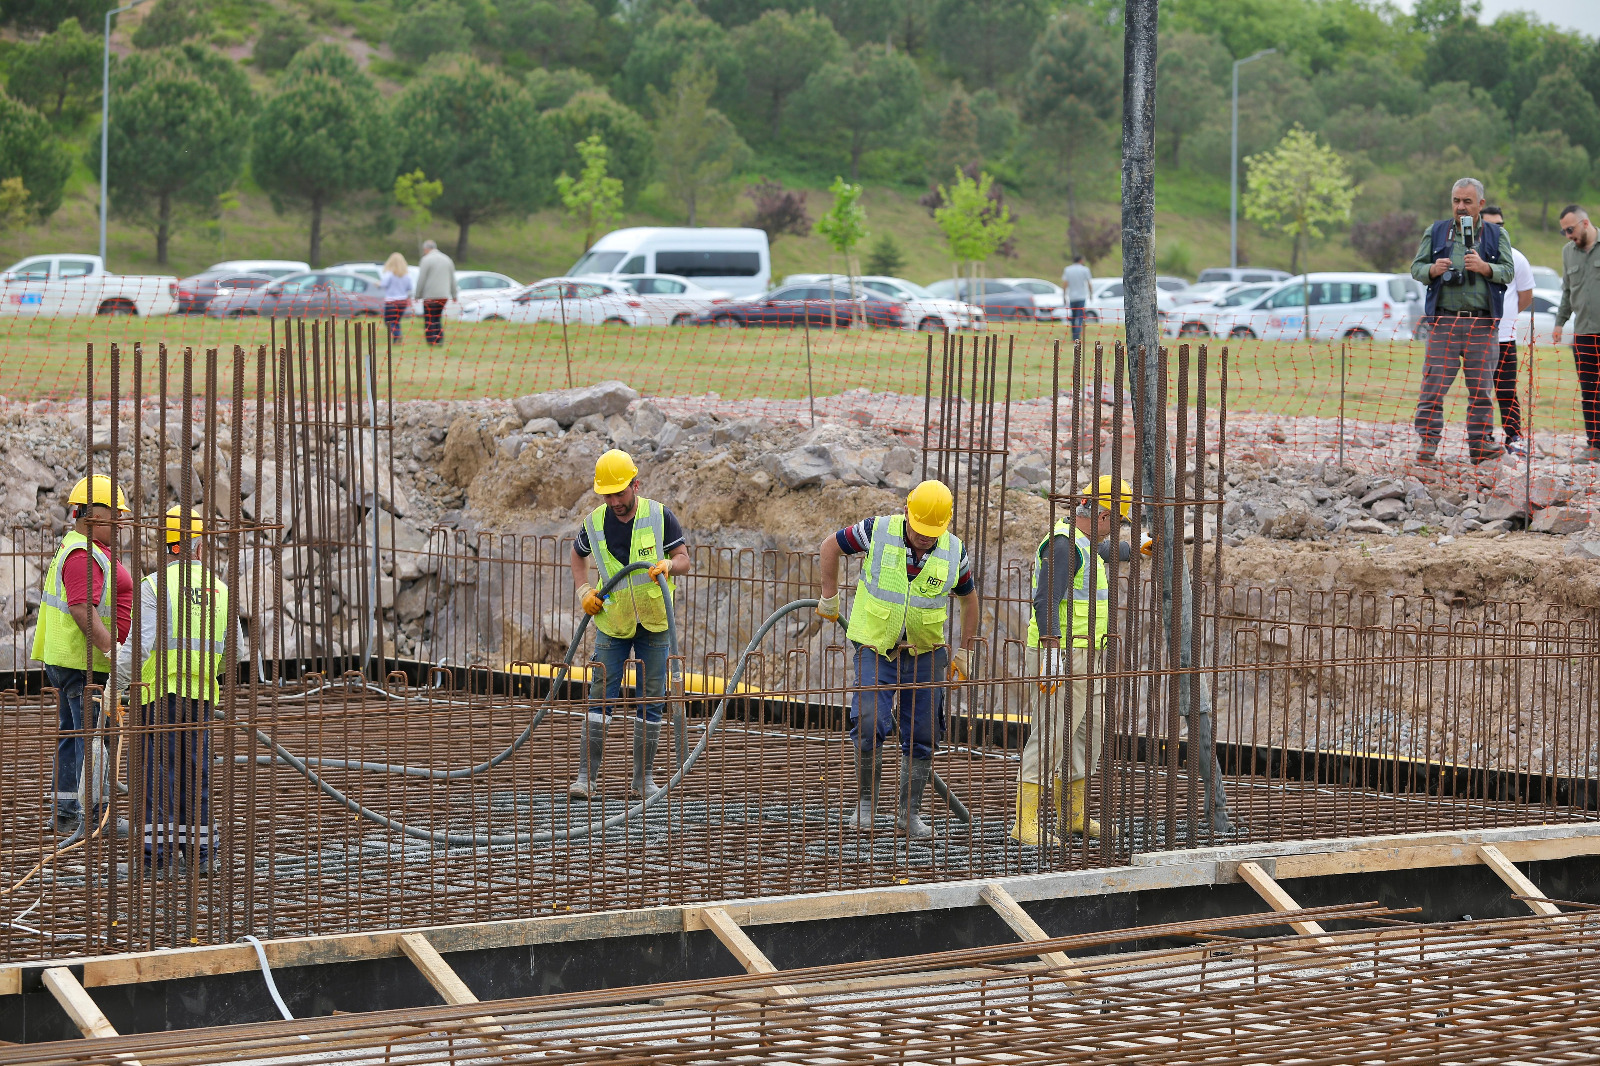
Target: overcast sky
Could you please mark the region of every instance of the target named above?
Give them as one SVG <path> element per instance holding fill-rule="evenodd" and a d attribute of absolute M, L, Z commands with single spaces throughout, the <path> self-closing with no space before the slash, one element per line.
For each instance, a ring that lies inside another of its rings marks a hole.
<path fill-rule="evenodd" d="M 1600 37 L 1600 0 L 1482 0 L 1481 21 L 1488 23 L 1504 12 L 1516 10 L 1530 11 L 1544 21 L 1568 29 L 1577 30 L 1591 36 Z M 1399 6 L 1407 10 L 1412 8 L 1412 0 L 1399 0 Z"/>

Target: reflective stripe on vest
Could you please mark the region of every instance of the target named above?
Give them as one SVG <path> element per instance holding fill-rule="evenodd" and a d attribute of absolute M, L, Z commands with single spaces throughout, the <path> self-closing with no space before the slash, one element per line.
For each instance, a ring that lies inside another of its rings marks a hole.
<path fill-rule="evenodd" d="M 228 618 L 228 587 L 196 561 L 190 560 L 186 576 L 181 562 L 169 562 L 163 574 L 152 574 L 144 578 L 159 602 L 157 580 L 165 580 L 167 619 L 164 645 L 144 650 L 146 656 L 140 675 L 151 700 L 169 694 L 214 703 L 219 699 L 218 682 L 224 668 Z M 158 669 L 158 652 L 162 661 Z"/>
<path fill-rule="evenodd" d="M 944 643 L 949 594 L 958 579 L 962 542 L 948 531 L 939 538 L 916 579 L 910 580 L 907 571 L 908 546 L 905 541 L 905 515 L 875 517 L 866 561 L 853 599 L 846 637 L 885 656 L 904 639 L 916 654 L 923 654 Z"/>
<path fill-rule="evenodd" d="M 94 650 L 90 661 L 90 646 L 86 636 L 71 615 L 61 570 L 67 558 L 75 551 L 86 550 L 102 575 L 102 591 L 96 610 L 103 624 L 114 634 L 116 629 L 114 601 L 116 576 L 110 558 L 99 544 L 73 529 L 66 534 L 46 574 L 41 592 L 41 604 L 31 656 L 35 660 L 60 667 L 84 670 L 87 662 L 95 672 L 108 672 L 111 664 L 98 650 Z"/>
<path fill-rule="evenodd" d="M 654 501 L 639 496 L 631 531 L 630 552 L 627 562 L 617 560 L 610 552 L 604 533 L 604 517 L 609 508 L 603 504 L 592 511 L 585 524 L 602 586 L 629 563 L 640 562 L 652 564 L 666 557 L 663 547 L 665 539 L 664 508 Z M 604 611 L 594 620 L 601 631 L 619 639 L 630 639 L 641 625 L 649 632 L 663 632 L 667 627 L 666 607 L 658 584 L 645 570 L 630 573 L 608 594 Z M 668 593 L 675 592 L 674 582 L 668 577 Z"/>
<path fill-rule="evenodd" d="M 1108 575 L 1105 563 L 1088 538 L 1072 521 L 1060 520 L 1052 534 L 1041 543 L 1032 585 L 1036 597 L 1044 567 L 1043 563 L 1051 539 L 1056 536 L 1072 536 L 1079 559 L 1071 590 L 1060 602 L 1058 609 L 1058 626 L 1061 619 L 1070 615 L 1072 646 L 1103 648 L 1108 628 Z M 1037 614 L 1034 610 L 1030 615 L 1027 642 L 1030 647 L 1038 647 L 1040 642 Z M 1086 580 L 1089 560 L 1093 560 L 1095 575 L 1092 583 Z"/>

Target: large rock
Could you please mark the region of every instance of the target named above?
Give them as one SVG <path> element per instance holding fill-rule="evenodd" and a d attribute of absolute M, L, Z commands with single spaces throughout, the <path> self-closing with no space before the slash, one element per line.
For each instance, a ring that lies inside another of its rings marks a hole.
<path fill-rule="evenodd" d="M 782 453 L 769 453 L 763 457 L 762 465 L 768 474 L 788 488 L 795 489 L 818 484 L 835 473 L 834 462 L 829 445 L 810 444 Z"/>
<path fill-rule="evenodd" d="M 1546 508 L 1563 504 L 1569 501 L 1575 493 L 1575 488 L 1563 479 L 1549 475 L 1537 474 L 1528 479 L 1526 467 L 1509 467 L 1497 479 L 1492 496 L 1509 503 L 1515 515 L 1526 515 L 1531 502 L 1532 508 Z"/>
<path fill-rule="evenodd" d="M 611 380 L 584 387 L 518 397 L 514 402 L 515 409 L 524 422 L 537 418 L 552 418 L 565 428 L 587 415 L 598 415 L 603 419 L 611 415 L 623 415 L 640 394 L 622 382 Z"/>
<path fill-rule="evenodd" d="M 436 569 L 438 561 L 428 554 L 429 538 L 424 532 L 402 519 L 381 511 L 377 515 L 377 543 L 380 560 L 395 577 L 405 581 L 414 580 Z M 370 514 L 367 523 L 372 521 Z"/>
<path fill-rule="evenodd" d="M 1406 509 L 1402 500 L 1398 498 L 1384 498 L 1376 501 L 1372 504 L 1370 509 L 1373 517 L 1381 521 L 1390 522 L 1399 520 L 1404 516 Z"/>
<path fill-rule="evenodd" d="M 481 468 L 494 453 L 496 443 L 493 437 L 481 427 L 475 418 L 463 415 L 453 421 L 445 437 L 443 455 L 437 467 L 438 474 L 449 483 L 465 489 Z"/>
<path fill-rule="evenodd" d="M 1590 517 L 1587 511 L 1577 508 L 1554 506 L 1544 508 L 1537 513 L 1529 527 L 1531 531 L 1562 535 L 1584 532 L 1590 528 Z"/>

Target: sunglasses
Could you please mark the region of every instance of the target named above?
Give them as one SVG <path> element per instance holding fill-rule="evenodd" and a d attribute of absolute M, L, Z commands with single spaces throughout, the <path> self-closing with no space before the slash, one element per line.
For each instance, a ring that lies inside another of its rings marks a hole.
<path fill-rule="evenodd" d="M 1565 226 L 1560 228 L 1560 233 L 1565 236 L 1573 236 L 1581 227 L 1583 223 L 1579 223 L 1572 226 Z"/>

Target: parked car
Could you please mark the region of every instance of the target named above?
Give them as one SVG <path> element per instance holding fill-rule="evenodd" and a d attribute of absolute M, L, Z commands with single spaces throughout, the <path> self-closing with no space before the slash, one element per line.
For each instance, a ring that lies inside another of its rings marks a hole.
<path fill-rule="evenodd" d="M 1173 293 L 1180 293 L 1190 288 L 1190 282 L 1185 278 L 1178 276 L 1157 275 L 1155 280 L 1158 289 L 1164 292 Z"/>
<path fill-rule="evenodd" d="M 1408 276 L 1353 272 L 1309 275 L 1310 337 L 1321 340 L 1411 340 Z M 1218 336 L 1290 340 L 1305 336 L 1307 305 L 1306 276 L 1299 276 L 1273 288 L 1252 303 L 1217 313 L 1211 332 Z"/>
<path fill-rule="evenodd" d="M 1531 343 L 1538 345 L 1554 345 L 1553 329 L 1560 300 L 1559 290 L 1535 289 L 1529 310 L 1518 314 L 1515 338 L 1520 347 Z M 1573 334 L 1569 328 L 1563 336 L 1563 346 L 1571 346 Z"/>
<path fill-rule="evenodd" d="M 926 286 L 927 291 L 937 297 L 981 306 L 988 320 L 1004 319 L 1034 321 L 1043 318 L 1049 321 L 1052 313 L 1048 307 L 1041 316 L 1034 295 L 998 279 L 979 279 L 975 284 L 969 279 L 942 279 Z"/>
<path fill-rule="evenodd" d="M 1559 293 L 1561 286 L 1561 276 L 1559 272 L 1551 268 L 1542 266 L 1530 266 L 1534 281 L 1534 286 L 1536 290 L 1544 289 L 1553 290 Z"/>
<path fill-rule="evenodd" d="M 381 287 L 383 264 L 375 262 L 363 261 L 352 261 L 338 263 L 324 269 L 331 272 L 348 273 L 353 273 L 377 284 Z M 412 280 L 414 285 L 420 270 L 416 263 L 408 264 L 408 275 Z"/>
<path fill-rule="evenodd" d="M 100 256 L 85 254 L 48 254 L 28 257 L 10 266 L 0 277 L 0 313 L 44 315 L 126 314 L 147 316 L 171 314 L 177 307 L 175 276 L 121 276 L 108 273 Z"/>
<path fill-rule="evenodd" d="M 311 268 L 308 263 L 300 261 L 261 259 L 252 260 L 236 260 L 220 262 L 212 265 L 207 272 L 224 271 L 264 274 L 275 279 L 291 274 L 308 272 Z"/>
<path fill-rule="evenodd" d="M 1044 279 L 1032 278 L 1003 278 L 997 279 L 1032 295 L 1034 299 L 1036 317 L 1041 320 L 1064 320 L 1068 318 L 1067 303 L 1064 290 L 1059 285 Z"/>
<path fill-rule="evenodd" d="M 694 315 L 716 304 L 729 300 L 732 296 L 725 291 L 705 288 L 686 278 L 661 274 L 630 275 L 624 282 L 625 287 L 638 297 L 651 325 L 661 326 L 686 324 Z"/>
<path fill-rule="evenodd" d="M 1245 284 L 1229 283 L 1200 283 L 1225 285 L 1225 289 L 1210 300 L 1179 305 L 1172 313 L 1164 318 L 1164 332 L 1169 336 L 1214 336 L 1218 315 L 1231 309 L 1253 304 L 1275 287 L 1270 284 Z"/>
<path fill-rule="evenodd" d="M 864 289 L 852 300 L 847 288 L 812 283 L 784 286 L 761 296 L 738 298 L 710 307 L 689 319 L 690 324 L 726 327 L 755 327 L 770 326 L 826 328 L 845 328 L 859 320 L 871 325 L 897 329 L 903 325 L 903 305 L 873 290 Z"/>
<path fill-rule="evenodd" d="M 287 275 L 259 288 L 216 297 L 206 306 L 205 314 L 214 317 L 334 317 L 381 316 L 384 302 L 381 287 L 367 278 L 352 272 L 329 269 Z"/>
<path fill-rule="evenodd" d="M 507 275 L 493 271 L 479 270 L 457 270 L 455 274 L 458 292 L 458 301 L 463 304 L 495 296 L 509 295 L 523 288 L 523 285 Z"/>
<path fill-rule="evenodd" d="M 177 281 L 174 286 L 174 295 L 177 300 L 176 314 L 202 314 L 210 302 L 219 296 L 230 296 L 235 293 L 260 288 L 271 283 L 275 279 L 269 275 L 258 273 L 243 273 L 232 271 L 207 271 Z"/>
<path fill-rule="evenodd" d="M 749 228 L 632 227 L 610 232 L 597 240 L 571 269 L 568 276 L 597 277 L 625 281 L 631 275 L 664 274 L 693 279 L 697 284 L 738 295 L 758 295 L 768 288 L 771 276 L 770 249 L 765 231 Z"/>
<path fill-rule="evenodd" d="M 1172 293 L 1175 306 L 1181 307 L 1191 304 L 1207 303 L 1243 285 L 1243 283 L 1227 281 L 1199 282 L 1181 291 Z"/>
<path fill-rule="evenodd" d="M 1103 322 L 1117 324 L 1124 322 L 1124 280 L 1118 277 L 1091 278 L 1091 295 L 1085 310 L 1085 322 L 1090 323 Z M 1176 310 L 1176 305 L 1174 296 L 1158 286 L 1156 295 L 1158 315 L 1164 316 Z"/>
<path fill-rule="evenodd" d="M 938 297 L 924 287 L 903 279 L 887 276 L 869 275 L 856 278 L 857 284 L 903 304 L 904 328 L 928 332 L 946 332 L 965 329 L 983 330 L 985 317 L 982 308 L 957 300 Z M 790 275 L 784 283 L 798 282 L 827 284 L 831 277 L 836 286 L 848 286 L 849 280 L 846 275 Z"/>
<path fill-rule="evenodd" d="M 514 293 L 490 296 L 462 304 L 460 315 L 461 322 L 504 321 L 523 324 L 549 322 L 577 325 L 613 324 L 643 326 L 652 324 L 651 314 L 640 297 L 623 282 L 597 278 L 552 277 L 540 280 Z"/>
<path fill-rule="evenodd" d="M 1287 271 L 1268 268 L 1252 267 L 1235 267 L 1223 268 L 1206 268 L 1200 272 L 1197 278 L 1197 282 L 1226 281 L 1253 283 L 1277 283 L 1287 280 L 1290 276 Z"/>

